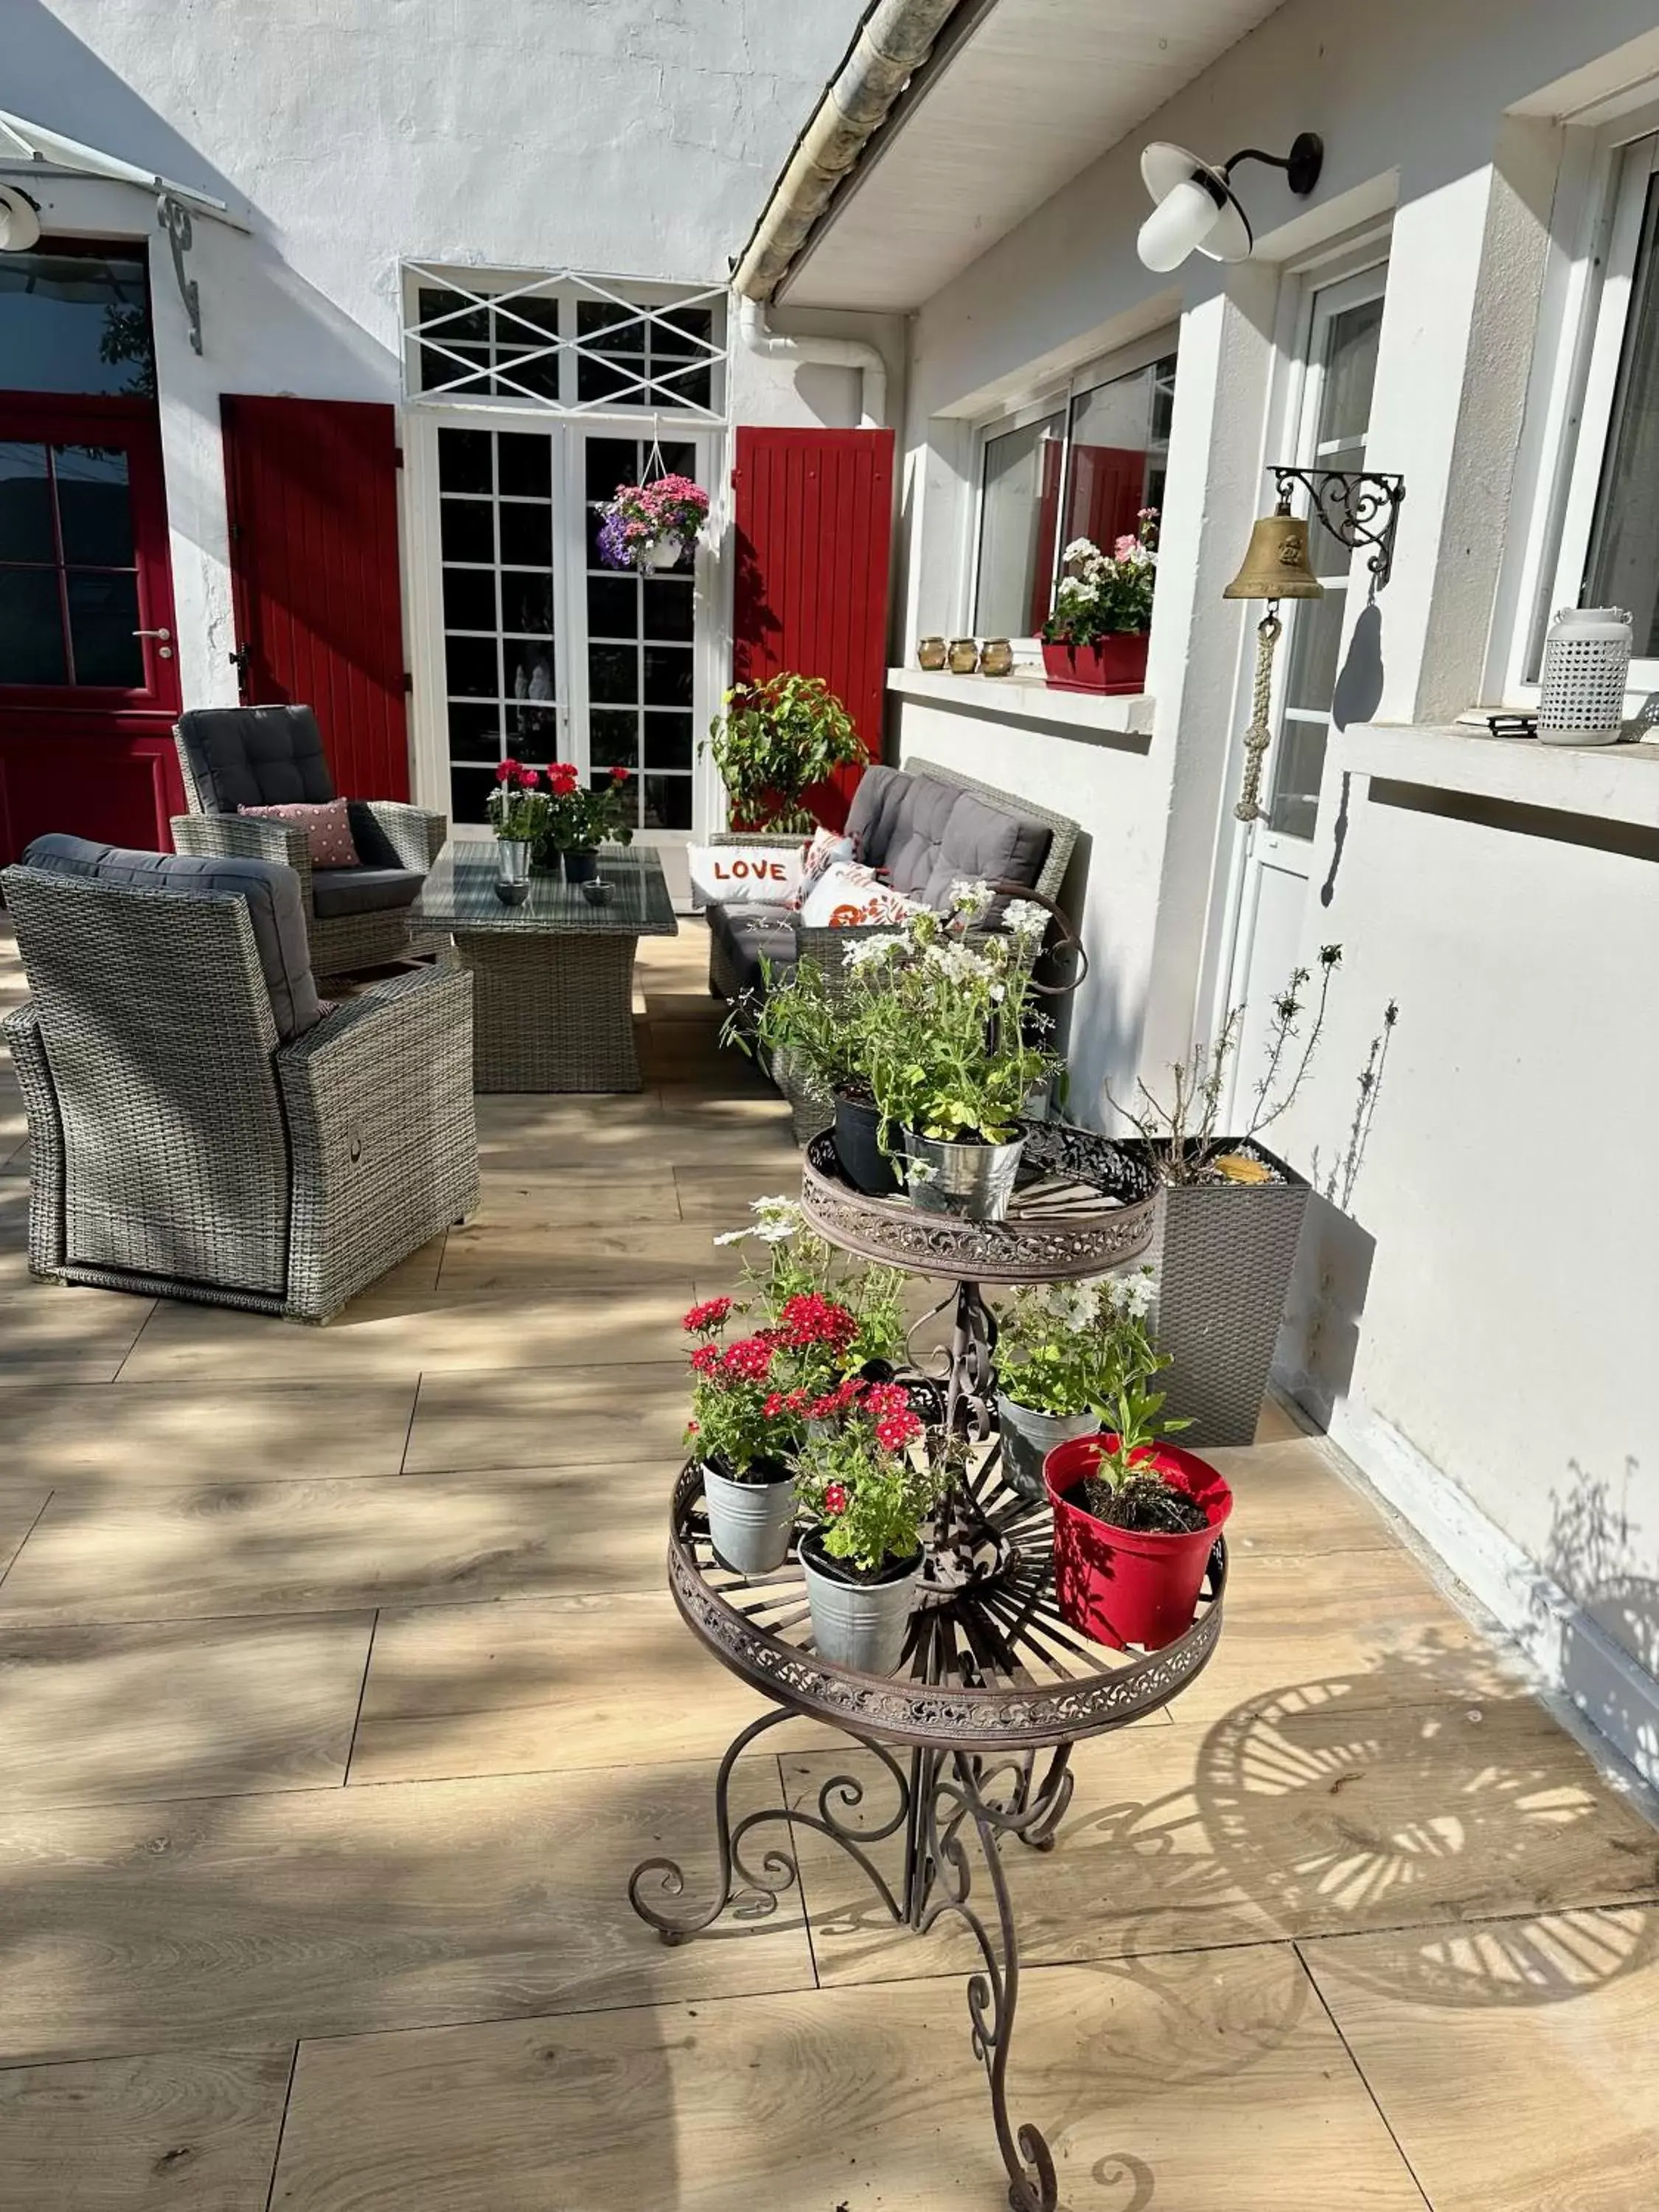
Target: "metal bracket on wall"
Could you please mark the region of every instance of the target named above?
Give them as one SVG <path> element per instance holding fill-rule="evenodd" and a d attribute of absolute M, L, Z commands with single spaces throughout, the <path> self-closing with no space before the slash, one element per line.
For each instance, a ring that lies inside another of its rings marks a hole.
<path fill-rule="evenodd" d="M 1351 550 L 1368 545 L 1374 549 L 1369 564 L 1374 593 L 1389 581 L 1399 510 L 1406 492 L 1403 475 L 1301 468 L 1283 465 L 1270 465 L 1280 501 L 1288 501 L 1291 485 L 1301 484 L 1309 493 L 1311 514 L 1327 532 Z"/>
<path fill-rule="evenodd" d="M 189 320 L 191 349 L 199 356 L 204 353 L 198 283 L 186 275 L 184 258 L 193 244 L 193 228 L 190 211 L 179 199 L 163 189 L 157 196 L 158 226 L 167 233 L 177 286 Z"/>

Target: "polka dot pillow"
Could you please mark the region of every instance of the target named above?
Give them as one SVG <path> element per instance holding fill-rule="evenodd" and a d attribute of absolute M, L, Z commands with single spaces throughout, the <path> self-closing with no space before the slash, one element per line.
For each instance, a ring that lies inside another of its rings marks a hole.
<path fill-rule="evenodd" d="M 280 822 L 305 830 L 311 864 L 314 869 L 352 868 L 361 864 L 352 837 L 347 801 L 343 799 L 325 803 L 298 803 L 258 806 L 240 805 L 237 811 L 240 816 Z"/>

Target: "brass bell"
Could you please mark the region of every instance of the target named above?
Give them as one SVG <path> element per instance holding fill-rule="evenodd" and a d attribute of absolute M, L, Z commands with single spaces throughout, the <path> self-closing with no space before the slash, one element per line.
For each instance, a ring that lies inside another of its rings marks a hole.
<path fill-rule="evenodd" d="M 1253 526 L 1249 545 L 1239 571 L 1221 595 L 1226 599 L 1269 601 L 1322 598 L 1323 587 L 1310 568 L 1308 520 L 1291 514 L 1287 500 L 1281 500 L 1273 514 L 1258 519 Z"/>

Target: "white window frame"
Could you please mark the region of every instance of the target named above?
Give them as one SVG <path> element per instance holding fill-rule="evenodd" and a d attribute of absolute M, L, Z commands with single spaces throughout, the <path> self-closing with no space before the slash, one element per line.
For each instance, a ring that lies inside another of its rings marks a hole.
<path fill-rule="evenodd" d="M 1026 427 L 1059 411 L 1064 418 L 1063 449 L 1059 514 L 1063 519 L 1069 497 L 1071 470 L 1070 415 L 1075 400 L 1098 386 L 1129 376 L 1173 355 L 1179 375 L 1179 324 L 1175 324 L 1094 359 L 1066 375 L 1034 386 L 1016 402 L 1005 402 L 995 410 L 974 417 L 971 422 L 972 497 L 964 503 L 966 536 L 957 568 L 962 581 L 954 629 L 959 634 L 971 634 L 975 622 L 982 531 L 986 445 L 992 440 Z M 1040 654 L 1039 637 L 1034 633 L 1012 640 L 1019 656 L 1035 660 Z M 1060 550 L 1057 527 L 1056 562 Z"/>
<path fill-rule="evenodd" d="M 1659 172 L 1659 103 L 1650 102 L 1601 126 L 1568 131 L 1528 412 L 1538 427 L 1517 457 L 1517 493 L 1484 690 L 1486 700 L 1526 709 L 1536 708 L 1544 637 L 1556 608 L 1579 603 L 1607 454 L 1613 432 L 1619 374 L 1632 298 L 1635 264 L 1650 180 Z M 1626 696 L 1631 711 L 1659 686 L 1659 657 L 1632 660 Z"/>

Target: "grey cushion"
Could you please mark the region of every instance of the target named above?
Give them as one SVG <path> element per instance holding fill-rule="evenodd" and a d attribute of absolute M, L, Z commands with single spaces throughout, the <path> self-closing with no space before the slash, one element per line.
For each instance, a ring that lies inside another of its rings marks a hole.
<path fill-rule="evenodd" d="M 914 779 L 905 772 L 879 763 L 868 766 L 862 773 L 848 810 L 845 832 L 854 838 L 859 861 L 876 866 L 884 866 L 897 807 Z"/>
<path fill-rule="evenodd" d="M 313 909 L 320 920 L 394 910 L 409 906 L 417 897 L 425 879 L 422 872 L 397 866 L 387 868 L 367 866 L 312 871 Z"/>
<path fill-rule="evenodd" d="M 938 872 L 946 824 L 962 794 L 960 788 L 925 775 L 908 776 L 904 788 L 891 808 L 890 836 L 882 865 L 895 889 L 909 896 L 925 900 L 929 884 Z"/>
<path fill-rule="evenodd" d="M 883 869 L 896 890 L 937 908 L 944 905 L 955 882 L 968 878 L 1035 887 L 1048 854 L 1053 833 L 1049 825 L 1006 805 L 923 773 L 874 765 L 864 773 L 849 810 L 847 830 L 857 839 L 860 860 Z"/>
<path fill-rule="evenodd" d="M 324 1014 L 311 970 L 306 924 L 297 874 L 288 867 L 257 860 L 182 856 L 115 848 L 62 834 L 34 839 L 23 855 L 24 865 L 46 872 L 185 898 L 229 893 L 242 897 L 247 907 L 276 1025 L 284 1042 L 308 1031 Z M 188 988 L 188 977 L 179 978 L 181 988 Z"/>
<path fill-rule="evenodd" d="M 377 818 L 370 802 L 354 799 L 347 801 L 348 817 L 353 842 L 360 862 L 365 868 L 398 870 L 404 866 L 398 849 Z"/>
<path fill-rule="evenodd" d="M 191 764 L 204 812 L 234 813 L 239 806 L 329 802 L 336 796 L 319 732 L 311 710 L 306 706 L 277 705 L 191 710 L 179 717 L 178 736 Z"/>
<path fill-rule="evenodd" d="M 710 933 L 724 949 L 736 977 L 738 989 L 764 992 L 763 959 L 769 963 L 775 975 L 793 969 L 798 957 L 797 915 L 787 908 L 758 903 L 740 903 L 708 905 L 706 916 Z"/>
<path fill-rule="evenodd" d="M 921 887 L 913 894 L 942 910 L 954 884 L 962 878 L 980 879 L 994 885 L 1012 883 L 1028 889 L 1036 886 L 1053 838 L 1050 825 L 1000 807 L 970 792 L 960 792 L 944 825 L 933 866 Z"/>

